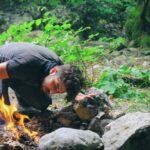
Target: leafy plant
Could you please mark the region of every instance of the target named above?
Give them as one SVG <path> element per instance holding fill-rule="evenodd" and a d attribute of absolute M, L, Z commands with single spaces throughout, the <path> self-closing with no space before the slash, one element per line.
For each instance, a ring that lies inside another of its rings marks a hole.
<path fill-rule="evenodd" d="M 16 42 L 22 40 L 22 41 L 26 40 L 28 41 L 27 33 L 28 33 L 32 30 L 32 26 L 34 23 L 34 21 L 32 21 L 28 23 L 24 23 L 21 25 L 16 25 L 18 24 L 11 25 L 7 31 L 1 34 L 0 39 L 0 44 L 4 44 L 5 42 L 16 41 Z"/>
<path fill-rule="evenodd" d="M 98 34 L 91 34 L 87 40 L 80 40 L 79 33 L 89 29 L 88 27 L 86 28 L 79 28 L 79 29 L 75 31 L 71 29 L 71 25 L 68 20 L 67 20 L 62 23 L 59 22 L 58 18 L 54 17 L 49 17 L 48 13 L 45 13 L 44 17 L 24 23 L 20 25 L 15 24 L 11 26 L 10 27 L 7 31 L 1 34 L 0 40 L 0 44 L 4 44 L 6 42 L 27 42 L 34 43 L 40 45 L 44 45 L 50 49 L 56 52 L 62 59 L 65 63 L 73 63 L 79 65 L 80 63 L 80 67 L 86 71 L 87 66 L 86 63 L 90 63 L 91 67 L 95 62 L 95 61 L 99 59 L 105 55 L 104 47 L 100 46 L 90 47 L 91 46 L 86 46 L 87 42 L 88 42 L 94 38 Z M 41 29 L 41 30 L 40 34 L 34 35 L 35 29 Z"/>
<path fill-rule="evenodd" d="M 141 78 L 145 81 L 143 82 L 148 82 L 150 77 L 150 71 L 142 71 L 136 68 L 131 68 L 127 66 L 121 66 L 121 67 L 117 69 L 111 68 L 106 68 L 102 73 L 97 83 L 96 82 L 96 87 L 101 88 L 109 94 L 115 96 L 115 97 L 131 99 L 132 98 L 142 98 L 146 97 L 146 93 L 140 92 L 134 89 L 134 87 L 130 84 L 125 82 L 122 77 L 128 75 L 133 76 L 139 78 Z"/>
<path fill-rule="evenodd" d="M 150 82 L 150 71 L 148 70 L 141 70 L 136 67 L 122 66 L 119 68 L 119 72 L 120 76 L 122 76 L 126 75 L 130 77 L 131 78 L 141 79 L 142 81 L 141 86 L 144 85 L 148 85 Z"/>
<path fill-rule="evenodd" d="M 126 39 L 122 37 L 118 37 L 118 38 L 112 40 L 112 42 L 110 44 L 110 49 L 113 50 L 119 50 L 126 47 L 127 43 L 127 40 Z"/>

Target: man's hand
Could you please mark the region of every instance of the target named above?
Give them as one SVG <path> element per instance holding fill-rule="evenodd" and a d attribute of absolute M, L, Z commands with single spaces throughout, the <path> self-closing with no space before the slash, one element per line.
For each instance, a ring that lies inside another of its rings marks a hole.
<path fill-rule="evenodd" d="M 85 99 L 92 99 L 92 97 L 96 94 L 91 93 L 86 95 L 81 93 L 80 93 L 75 97 L 75 101 L 79 101 L 78 102 Z"/>
<path fill-rule="evenodd" d="M 5 79 L 9 78 L 7 71 L 7 63 L 9 62 L 2 62 L 4 63 L 0 63 L 0 79 Z"/>

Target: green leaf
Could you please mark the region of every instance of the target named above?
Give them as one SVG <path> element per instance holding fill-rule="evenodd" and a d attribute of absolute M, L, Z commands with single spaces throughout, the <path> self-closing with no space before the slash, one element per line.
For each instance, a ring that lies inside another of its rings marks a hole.
<path fill-rule="evenodd" d="M 41 24 L 42 20 L 41 19 L 37 19 L 35 22 L 36 26 L 39 26 Z"/>

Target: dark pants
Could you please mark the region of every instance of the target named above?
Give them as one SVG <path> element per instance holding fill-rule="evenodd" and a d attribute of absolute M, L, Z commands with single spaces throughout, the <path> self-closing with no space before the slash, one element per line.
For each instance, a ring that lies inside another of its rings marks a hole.
<path fill-rule="evenodd" d="M 46 109 L 48 106 L 48 105 L 52 103 L 51 97 L 42 91 L 40 86 L 38 86 L 23 82 L 14 80 L 16 81 L 14 81 L 9 79 L 8 80 L 4 80 L 0 81 L 0 93 L 2 93 L 4 97 L 5 101 L 6 104 L 10 104 L 10 102 L 8 92 L 8 87 L 10 87 L 14 90 L 18 100 L 19 105 L 21 105 L 23 107 L 29 107 L 31 106 L 37 109 L 42 110 Z"/>

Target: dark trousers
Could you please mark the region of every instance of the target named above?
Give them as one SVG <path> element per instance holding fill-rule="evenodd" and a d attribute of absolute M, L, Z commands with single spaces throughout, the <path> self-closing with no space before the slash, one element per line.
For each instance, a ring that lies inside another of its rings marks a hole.
<path fill-rule="evenodd" d="M 23 107 L 29 107 L 31 106 L 37 109 L 42 110 L 46 109 L 52 102 L 51 97 L 42 91 L 40 86 L 36 85 L 33 85 L 25 82 L 13 80 L 8 79 L 6 80 L 0 80 L 0 94 L 3 94 L 5 101 L 6 104 L 10 104 L 10 101 L 8 93 L 8 87 L 10 87 L 14 90 L 17 97 L 18 103 Z"/>

